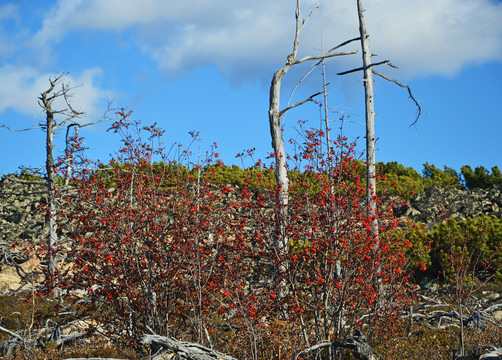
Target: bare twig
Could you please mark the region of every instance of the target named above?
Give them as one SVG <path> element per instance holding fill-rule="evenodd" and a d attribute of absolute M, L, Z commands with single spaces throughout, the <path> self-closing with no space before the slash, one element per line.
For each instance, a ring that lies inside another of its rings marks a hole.
<path fill-rule="evenodd" d="M 373 63 L 367 66 L 370 68 L 374 66 L 383 65 L 381 64 L 386 64 L 390 66 L 395 68 L 395 66 L 390 63 L 390 60 L 385 60 L 377 63 Z M 346 71 L 338 73 L 336 74 L 339 75 L 344 75 L 355 72 L 364 70 L 364 67 L 360 67 Z"/>
<path fill-rule="evenodd" d="M 421 114 L 422 109 L 421 108 L 418 102 L 414 97 L 412 94 L 411 89 L 408 85 L 405 85 L 394 79 L 388 77 L 372 69 L 372 72 L 376 75 L 380 76 L 386 80 L 394 83 L 401 87 L 405 88 L 408 90 L 409 96 L 414 102 L 418 108 L 418 112 L 417 116 L 415 120 L 410 126 L 412 126 L 416 124 Z"/>
<path fill-rule="evenodd" d="M 29 128 L 23 129 L 13 129 L 9 127 L 4 125 L 0 125 L 0 128 L 3 128 L 9 130 L 7 131 L 16 132 L 21 132 L 28 131 L 36 129 L 40 129 L 43 127 L 41 126 L 34 126 Z"/>
<path fill-rule="evenodd" d="M 323 91 L 320 91 L 310 96 L 310 97 L 285 108 L 279 113 L 281 117 L 285 112 L 286 112 L 293 108 L 297 107 L 309 101 L 312 101 L 314 97 L 315 97 L 323 93 Z"/>
<path fill-rule="evenodd" d="M 328 54 L 339 48 L 349 44 L 350 43 L 355 41 L 359 41 L 360 39 L 360 37 L 356 37 L 345 41 L 334 47 L 327 52 L 327 54 Z"/>
<path fill-rule="evenodd" d="M 300 84 L 327 58 L 331 57 L 333 56 L 329 56 L 333 51 L 350 43 L 361 39 L 358 37 L 346 41 L 334 47 L 327 52 L 323 55 L 321 57 L 319 61 L 311 67 L 311 69 L 300 79 L 292 90 L 290 94 L 290 96 L 288 100 L 288 104 L 290 103 L 294 93 Z M 341 56 L 342 54 L 347 55 L 351 55 L 347 53 L 337 53 L 339 54 L 334 56 Z M 355 50 L 354 54 L 358 52 L 356 51 Z"/>

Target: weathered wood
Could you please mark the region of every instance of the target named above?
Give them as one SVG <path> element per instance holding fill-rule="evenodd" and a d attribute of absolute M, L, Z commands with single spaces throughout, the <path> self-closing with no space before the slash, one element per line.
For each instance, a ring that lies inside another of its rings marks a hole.
<path fill-rule="evenodd" d="M 93 357 L 92 357 L 90 358 L 68 358 L 63 360 L 130 360 L 128 359 L 109 358 Z"/>
<path fill-rule="evenodd" d="M 347 336 L 342 342 L 334 341 L 324 341 L 314 345 L 302 351 L 295 356 L 295 360 L 299 359 L 301 355 L 308 354 L 320 349 L 325 348 L 331 347 L 332 349 L 341 348 L 347 349 L 351 351 L 355 355 L 357 359 L 364 360 L 378 360 L 377 356 L 374 354 L 370 346 L 367 341 L 366 337 L 358 330 L 356 330 L 353 335 Z"/>
<path fill-rule="evenodd" d="M 0 330 L 5 332 L 10 335 L 22 341 L 25 341 L 25 339 L 20 335 L 8 329 L 1 326 L 0 325 Z"/>
<path fill-rule="evenodd" d="M 378 222 L 376 218 L 377 212 L 375 197 L 376 193 L 376 178 L 375 155 L 375 142 L 376 142 L 374 126 L 374 119 L 375 115 L 374 108 L 374 99 L 371 57 L 369 36 L 366 29 L 363 4 L 362 0 L 358 0 L 357 5 L 358 9 L 359 27 L 362 51 L 364 76 L 363 80 L 365 89 L 366 138 L 367 174 L 367 189 L 366 193 L 367 199 L 367 214 L 369 218 L 373 218 L 371 225 L 371 230 L 374 237 L 378 236 Z"/>
<path fill-rule="evenodd" d="M 280 254 L 287 250 L 288 242 L 285 230 L 285 223 L 287 215 L 287 210 L 289 202 L 289 190 L 290 184 L 287 172 L 286 156 L 281 123 L 283 115 L 289 110 L 311 100 L 322 92 L 313 95 L 307 99 L 281 110 L 280 105 L 280 95 L 282 80 L 292 66 L 308 61 L 315 60 L 319 60 L 318 65 L 322 62 L 323 59 L 339 56 L 355 54 L 355 51 L 334 53 L 334 50 L 351 42 L 358 39 L 352 39 L 343 43 L 324 54 L 316 56 L 306 56 L 300 59 L 296 59 L 298 51 L 300 34 L 305 25 L 308 20 L 323 0 L 319 0 L 306 18 L 300 21 L 300 0 L 297 0 L 295 16 L 296 20 L 296 29 L 292 52 L 287 56 L 287 60 L 285 65 L 274 73 L 270 87 L 269 104 L 269 123 L 272 142 L 272 146 L 274 150 L 276 182 L 277 184 L 277 192 L 278 210 L 276 214 L 276 235 L 274 238 L 274 246 Z"/>
<path fill-rule="evenodd" d="M 230 356 L 196 343 L 185 342 L 158 335 L 144 335 L 141 341 L 142 344 L 147 345 L 153 344 L 164 347 L 167 350 L 174 352 L 178 359 L 187 360 L 237 360 Z"/>

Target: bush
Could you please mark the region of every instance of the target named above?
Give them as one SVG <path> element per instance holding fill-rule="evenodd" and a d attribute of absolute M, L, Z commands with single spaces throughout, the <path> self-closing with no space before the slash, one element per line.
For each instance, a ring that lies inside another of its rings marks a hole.
<path fill-rule="evenodd" d="M 71 242 L 60 246 L 59 254 L 64 260 L 56 276 L 47 278 L 48 288 L 59 288 L 77 305 L 81 314 L 93 318 L 94 330 L 105 334 L 115 342 L 142 350 L 139 344 L 141 336 L 151 330 L 159 334 L 211 346 L 241 358 L 248 356 L 270 356 L 274 351 L 291 357 L 311 344 L 324 340 L 343 339 L 350 329 L 364 329 L 371 341 L 394 329 L 406 296 L 408 278 L 404 250 L 411 245 L 400 237 L 385 236 L 398 225 L 393 216 L 391 204 L 382 204 L 377 217 L 380 222 L 379 235 L 374 233 L 365 209 L 365 190 L 361 176 L 361 162 L 354 158 L 354 144 L 348 145 L 341 139 L 333 159 L 324 159 L 316 138 L 322 134 L 311 130 L 298 155 L 304 160 L 303 167 L 292 170 L 293 178 L 286 230 L 289 247 L 279 251 L 274 244 L 277 228 L 274 215 L 277 211 L 276 192 L 270 169 L 257 166 L 243 171 L 208 162 L 190 165 L 188 158 L 178 159 L 175 164 L 186 164 L 180 168 L 163 157 L 163 163 L 150 161 L 155 156 L 162 156 L 162 149 L 151 146 L 163 132 L 154 127 L 142 127 L 125 118 L 111 127 L 122 135 L 123 145 L 118 157 L 103 170 L 77 172 L 71 184 L 78 189 L 77 194 L 65 197 L 66 205 L 60 216 L 69 220 Z M 225 185 L 215 186 L 211 181 L 225 180 Z M 239 187 L 229 185 L 236 180 Z"/>
<path fill-rule="evenodd" d="M 455 253 L 460 254 L 465 246 L 465 255 L 469 260 L 469 267 L 474 270 L 474 275 L 482 280 L 493 278 L 493 280 L 498 282 L 502 280 L 502 254 L 501 250 L 502 236 L 502 220 L 493 216 L 491 217 L 484 216 L 473 219 L 469 218 L 463 221 L 457 221 L 451 218 L 444 223 L 438 224 L 428 236 L 432 244 L 432 254 L 433 259 L 437 259 L 436 266 L 436 270 L 450 279 L 453 271 L 449 258 Z"/>

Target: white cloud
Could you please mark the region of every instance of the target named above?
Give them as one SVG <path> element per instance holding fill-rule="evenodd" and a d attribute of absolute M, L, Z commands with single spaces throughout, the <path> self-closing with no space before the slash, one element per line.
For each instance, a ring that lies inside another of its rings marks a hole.
<path fill-rule="evenodd" d="M 47 89 L 49 85 L 49 78 L 53 78 L 60 74 L 41 73 L 34 68 L 26 67 L 16 67 L 12 65 L 6 65 L 0 68 L 0 85 L 0 113 L 10 109 L 29 116 L 34 116 L 40 113 L 41 109 L 37 102 L 37 100 L 41 93 Z M 84 70 L 79 76 L 75 77 L 68 75 L 64 81 L 74 87 L 72 92 L 74 95 L 71 100 L 72 106 L 77 110 L 86 112 L 86 117 L 94 118 L 101 115 L 107 104 L 103 102 L 112 98 L 114 94 L 112 91 L 100 89 L 96 84 L 101 75 L 102 71 L 97 68 Z M 62 107 L 64 104 L 55 104 L 54 108 Z"/>
<path fill-rule="evenodd" d="M 502 61 L 502 3 L 495 4 L 489 0 L 427 0 L 408 2 L 396 0 L 375 0 L 368 3 L 368 25 L 374 33 L 372 37 L 374 48 L 386 58 L 390 58 L 401 67 L 400 74 L 404 73 L 409 75 L 434 73 L 453 74 L 467 64 L 492 60 Z"/>
<path fill-rule="evenodd" d="M 175 76 L 201 65 L 212 63 L 233 76 L 245 78 L 282 64 L 291 48 L 294 32 L 294 3 L 264 0 L 194 0 L 176 1 L 154 0 L 60 0 L 48 14 L 33 41 L 37 44 L 47 44 L 60 40 L 68 31 L 91 30 L 119 32 L 128 29 L 134 29 L 136 43 L 143 51 L 157 60 L 160 66 Z M 451 75 L 467 64 L 492 60 L 502 61 L 502 4 L 487 0 L 366 0 L 366 18 L 374 52 L 380 55 L 380 59 L 390 59 L 400 67 L 400 76 L 408 76 L 439 73 Z M 355 1 L 325 1 L 307 24 L 301 42 L 301 53 L 317 53 L 322 33 L 324 47 L 328 48 L 358 34 L 358 27 Z M 351 59 L 340 59 L 341 67 L 351 67 L 361 62 L 357 55 Z M 304 1 L 303 17 L 307 14 L 315 1 Z"/>

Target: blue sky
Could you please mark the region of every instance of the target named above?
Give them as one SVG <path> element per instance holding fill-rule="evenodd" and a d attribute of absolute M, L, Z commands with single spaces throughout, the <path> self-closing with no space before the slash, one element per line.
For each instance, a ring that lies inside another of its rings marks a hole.
<path fill-rule="evenodd" d="M 271 147 L 267 113 L 270 81 L 275 70 L 282 66 L 293 46 L 295 1 L 245 0 L 46 0 L 1 0 L 0 5 L 0 124 L 19 129 L 36 126 L 40 112 L 36 97 L 47 88 L 49 77 L 68 71 L 68 79 L 74 86 L 74 105 L 87 113 L 82 123 L 99 120 L 110 100 L 115 107 L 125 107 L 134 111 L 134 117 L 146 125 L 155 122 L 166 130 L 165 144 L 189 142 L 188 130 L 200 131 L 203 149 L 217 141 L 221 158 L 227 163 L 241 164 L 235 155 L 245 149 L 256 148 L 256 158 L 265 158 Z M 493 0 L 365 0 L 366 17 L 372 50 L 378 61 L 389 59 L 400 68 L 379 67 L 378 71 L 409 85 L 423 109 L 423 115 L 415 127 L 408 126 L 415 120 L 416 108 L 404 90 L 379 78 L 375 79 L 376 134 L 379 138 L 377 161 L 395 161 L 422 171 L 422 163 L 429 162 L 441 168 L 445 165 L 459 170 L 462 165 L 501 167 L 502 116 L 499 110 L 502 96 L 502 2 Z M 364 144 L 364 99 L 360 73 L 336 77 L 337 72 L 361 66 L 360 50 L 357 55 L 334 58 L 327 63 L 330 116 L 333 121 L 344 114 L 349 121 L 344 123 L 344 133 L 351 139 L 359 137 L 360 149 Z M 318 55 L 321 48 L 329 48 L 358 35 L 356 1 L 324 0 L 318 10 L 310 19 L 301 35 L 299 56 Z M 43 165 L 44 134 L 39 130 L 17 134 L 0 128 L 0 175 L 16 171 L 20 165 L 37 167 Z M 106 124 L 82 130 L 90 149 L 87 155 L 105 161 L 118 147 L 119 139 L 106 131 Z M 315 104 L 307 104 L 288 113 L 285 119 L 285 138 L 294 138 L 297 119 L 309 120 L 310 126 L 319 126 L 319 112 Z M 295 94 L 292 102 L 300 101 L 322 88 L 321 72 L 314 72 Z M 286 105 L 291 89 L 311 65 L 306 65 L 290 71 L 284 81 L 282 103 Z M 303 17 L 309 12 L 315 1 L 305 0 L 302 4 Z M 359 44 L 355 43 L 345 50 L 358 50 Z M 332 125 L 334 138 L 340 123 Z M 62 150 L 62 133 L 56 151 Z"/>

